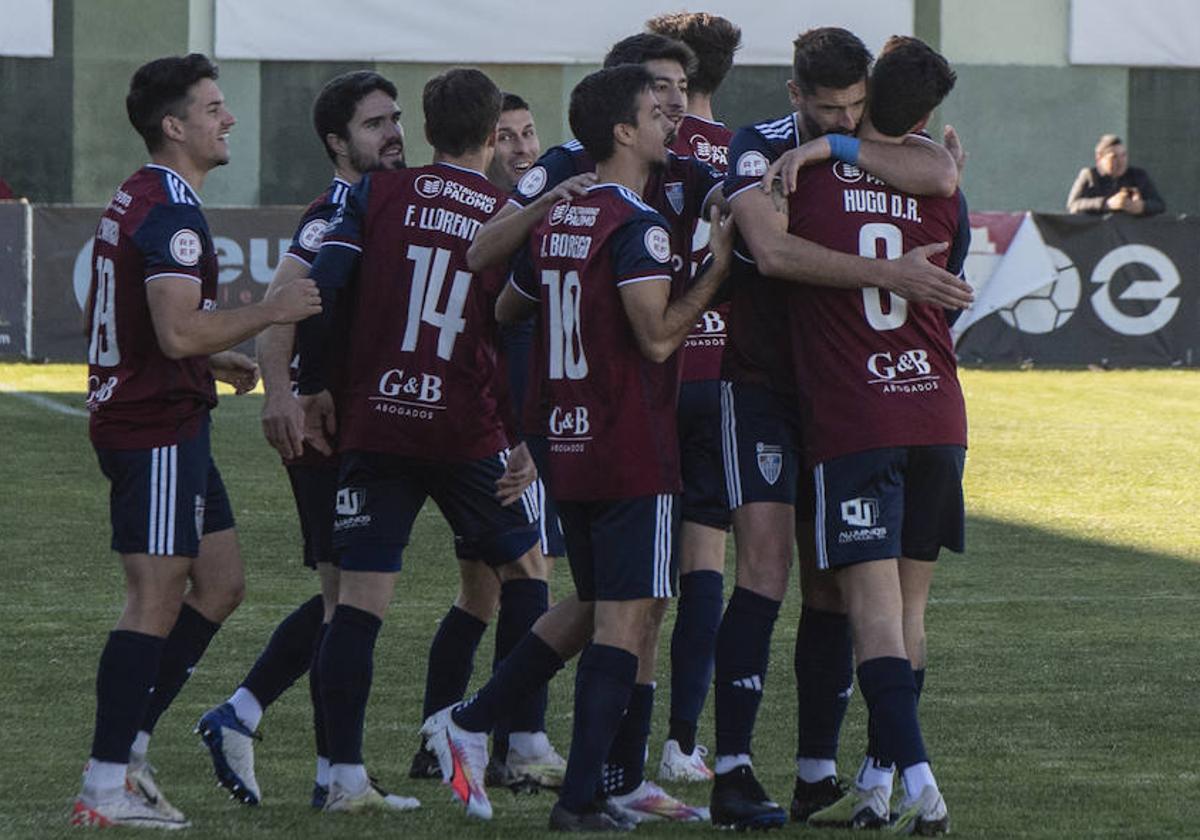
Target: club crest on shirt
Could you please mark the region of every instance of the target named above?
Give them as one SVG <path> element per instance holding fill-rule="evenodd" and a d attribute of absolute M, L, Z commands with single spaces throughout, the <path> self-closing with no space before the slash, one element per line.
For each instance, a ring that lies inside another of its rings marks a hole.
<path fill-rule="evenodd" d="M 425 174 L 418 177 L 415 182 L 417 192 L 422 196 L 428 198 L 434 198 L 441 194 L 444 184 L 443 179 L 437 175 Z"/>
<path fill-rule="evenodd" d="M 684 205 L 684 188 L 682 182 L 669 182 L 664 185 L 665 194 L 671 207 L 677 215 L 682 213 Z"/>
<path fill-rule="evenodd" d="M 757 466 L 764 479 L 772 486 L 777 482 L 781 474 L 783 461 L 782 446 L 778 445 L 765 444 L 761 442 L 756 442 L 756 450 Z"/>
<path fill-rule="evenodd" d="M 202 250 L 200 237 L 196 232 L 190 229 L 185 228 L 177 231 L 171 238 L 169 244 L 169 249 L 172 256 L 181 266 L 194 266 L 199 262 Z"/>
<path fill-rule="evenodd" d="M 543 188 L 547 181 L 547 172 L 545 168 L 539 165 L 532 168 L 517 182 L 517 190 L 522 196 L 531 197 L 539 193 Z"/>

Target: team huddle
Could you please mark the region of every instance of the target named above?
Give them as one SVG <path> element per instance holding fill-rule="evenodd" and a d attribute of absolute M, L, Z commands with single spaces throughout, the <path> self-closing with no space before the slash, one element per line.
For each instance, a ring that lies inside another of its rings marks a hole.
<path fill-rule="evenodd" d="M 408 165 L 395 85 L 372 70 L 332 78 L 313 102 L 313 127 L 334 167 L 334 181 L 305 211 L 263 300 L 234 310 L 216 309 L 217 259 L 198 193 L 208 172 L 229 161 L 230 115 L 212 63 L 200 54 L 151 61 L 134 74 L 125 104 L 152 160 L 120 186 L 97 227 L 88 311 L 90 436 L 111 489 L 112 544 L 126 570 L 127 602 L 99 660 L 95 733 L 72 824 L 184 828 L 191 824 L 158 787 L 146 755 L 155 726 L 244 592 L 243 567 L 229 499 L 209 449 L 209 419 L 218 379 L 243 393 L 264 382 L 263 433 L 282 458 L 296 499 L 307 565 L 317 571 L 321 590 L 282 621 L 241 683 L 196 723 L 219 783 L 241 804 L 260 804 L 253 748 L 266 709 L 307 673 L 317 754 L 312 806 L 330 812 L 415 810 L 420 801 L 384 790 L 365 767 L 363 736 L 376 644 L 417 515 L 431 498 L 453 531 L 460 587 L 430 646 L 421 729 L 409 776 L 443 780 L 470 818 L 492 819 L 488 788 L 555 789 L 551 831 L 627 831 L 650 819 L 764 830 L 793 822 L 937 836 L 950 821 L 922 739 L 917 707 L 925 676 L 925 606 L 939 550 L 963 551 L 966 417 L 947 320 L 972 300 L 961 274 L 971 231 L 958 181 L 964 156 L 951 129 L 938 144 L 923 129 L 956 80 L 945 59 L 916 38 L 893 36 L 876 58 L 846 29 L 812 29 L 795 39 L 790 113 L 732 132 L 714 118 L 711 104 L 741 42 L 736 25 L 704 12 L 653 18 L 644 32 L 620 40 L 570 94 L 571 141 L 541 153 L 529 105 L 475 69 L 451 69 L 426 83 L 421 100 L 432 164 Z M 751 746 L 776 623 L 796 555 L 803 603 L 794 654 L 798 735 L 791 807 L 775 803 L 755 777 Z M 657 778 L 708 785 L 708 805 L 687 805 L 650 779 L 646 770 L 662 623 L 670 599 L 677 599 L 669 665 L 670 715 Z M 838 738 L 856 675 L 869 715 L 863 763 L 848 784 L 837 773 Z M 549 681 L 577 656 L 571 741 L 564 759 L 545 734 Z M 496 615 L 492 677 L 466 697 L 478 645 Z M 714 704 L 713 760 L 697 731 L 711 685 Z M 550 594 L 552 564 L 565 556 L 575 591 Z M 728 531 L 735 533 L 736 582 L 723 598 Z M 257 336 L 257 362 L 230 348 Z"/>

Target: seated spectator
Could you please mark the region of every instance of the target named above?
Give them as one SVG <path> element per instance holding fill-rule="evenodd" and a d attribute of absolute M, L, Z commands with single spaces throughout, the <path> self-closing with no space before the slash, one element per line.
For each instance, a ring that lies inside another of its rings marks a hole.
<path fill-rule="evenodd" d="M 1067 209 L 1072 214 L 1087 213 L 1096 214 L 1122 212 L 1138 215 L 1154 215 L 1164 212 L 1165 204 L 1145 170 L 1128 166 L 1128 152 L 1121 139 L 1113 134 L 1104 134 L 1095 148 L 1095 166 L 1082 169 L 1072 187 L 1067 200 Z"/>

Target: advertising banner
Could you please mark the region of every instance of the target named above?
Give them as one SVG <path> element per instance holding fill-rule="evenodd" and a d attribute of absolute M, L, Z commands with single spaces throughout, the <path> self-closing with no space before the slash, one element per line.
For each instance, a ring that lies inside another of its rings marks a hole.
<path fill-rule="evenodd" d="M 1004 214 L 972 214 L 972 253 L 992 262 L 990 274 L 969 278 L 977 289 L 977 301 L 956 326 L 959 358 L 967 362 L 1033 362 L 1052 365 L 1168 366 L 1200 364 L 1200 256 L 1195 245 L 1200 235 L 1200 220 L 1158 217 L 1143 219 L 1121 215 L 1108 217 L 1028 214 L 1045 249 L 1040 253 L 1035 247 L 1015 248 L 1018 236 L 1005 243 L 1003 219 L 987 218 Z M 1044 283 L 1046 254 L 1054 268 L 1052 283 Z"/>

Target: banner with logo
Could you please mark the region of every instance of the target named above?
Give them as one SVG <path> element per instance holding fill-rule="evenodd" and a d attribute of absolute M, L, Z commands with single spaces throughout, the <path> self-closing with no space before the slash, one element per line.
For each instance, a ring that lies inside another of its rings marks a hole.
<path fill-rule="evenodd" d="M 84 313 L 90 280 L 92 242 L 103 208 L 54 206 L 33 207 L 34 294 L 32 357 L 54 361 L 85 362 Z M 205 213 L 214 241 L 220 266 L 217 302 L 219 307 L 234 307 L 260 300 L 280 259 L 289 247 L 302 207 L 266 207 L 262 208 L 205 208 Z M 252 341 L 239 348 L 244 352 L 252 350 Z"/>
<path fill-rule="evenodd" d="M 1200 364 L 1200 255 L 1197 251 L 1200 221 L 1184 218 L 1150 218 L 1030 214 L 972 214 L 973 239 L 967 275 L 977 290 L 976 302 L 956 323 L 958 355 L 964 362 L 1033 362 L 1054 365 L 1172 366 Z M 1047 256 L 1053 267 L 1051 282 L 1045 282 Z"/>
<path fill-rule="evenodd" d="M 0 201 L 0 356 L 25 356 L 28 350 L 27 345 L 28 334 L 29 266 L 27 243 L 27 231 L 29 207 L 22 202 Z"/>

